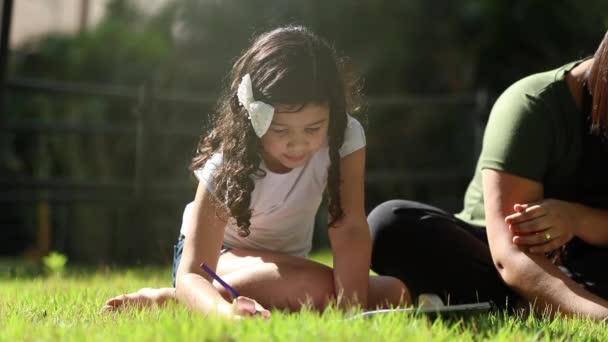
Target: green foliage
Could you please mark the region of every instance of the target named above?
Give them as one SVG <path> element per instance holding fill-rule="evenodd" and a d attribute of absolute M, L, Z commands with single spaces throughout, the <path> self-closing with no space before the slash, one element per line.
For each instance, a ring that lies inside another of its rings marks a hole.
<path fill-rule="evenodd" d="M 590 55 L 594 52 L 608 27 L 608 3 L 600 0 L 581 2 L 563 0 L 555 1 L 543 0 L 531 1 L 519 0 L 513 1 L 500 0 L 496 1 L 469 1 L 478 3 L 479 23 L 481 29 L 475 40 L 479 47 L 477 66 L 478 84 L 491 87 L 494 91 L 501 91 L 512 82 L 528 74 L 550 69 L 570 61 Z"/>
<path fill-rule="evenodd" d="M 148 203 L 132 203 L 127 201 L 157 174 L 148 175 L 141 170 L 163 170 L 162 178 L 186 181 L 188 176 L 185 162 L 196 140 L 194 136 L 178 137 L 167 143 L 167 139 L 151 133 L 152 128 L 173 129 L 167 119 L 169 113 L 162 113 L 164 117 L 155 116 L 155 109 L 162 110 L 162 105 L 157 105 L 155 92 L 163 74 L 162 66 L 172 53 L 168 19 L 173 16 L 172 6 L 168 6 L 153 18 L 142 15 L 127 1 L 112 1 L 109 6 L 109 14 L 96 28 L 78 35 L 52 34 L 28 43 L 11 56 L 11 77 L 43 81 L 63 81 L 76 83 L 76 94 L 44 90 L 12 91 L 7 98 L 7 121 L 19 125 L 30 126 L 34 130 L 18 130 L 2 138 L 10 147 L 9 153 L 0 155 L 0 162 L 7 173 L 19 178 L 73 184 L 71 191 L 48 191 L 46 187 L 34 190 L 42 198 L 50 197 L 60 201 L 79 199 L 86 202 L 72 202 L 68 209 L 57 202 L 51 204 L 53 234 L 57 236 L 70 236 L 58 248 L 69 251 L 74 260 L 90 262 L 97 261 L 125 260 L 138 261 L 141 257 L 127 256 L 132 246 L 120 245 L 114 248 L 112 230 L 121 229 L 129 240 L 136 239 L 141 232 L 132 228 L 133 221 L 139 226 L 154 228 L 146 219 L 161 223 L 172 221 L 165 228 L 165 236 L 174 234 L 168 227 L 175 227 L 178 220 L 175 211 L 162 212 L 156 217 L 150 217 L 144 212 Z M 36 205 L 21 208 L 23 217 L 37 217 Z M 181 155 L 181 162 L 168 163 L 157 156 L 162 155 Z M 89 85 L 107 87 L 111 93 L 93 88 Z M 142 128 L 140 138 L 135 137 L 137 124 Z M 142 217 L 131 221 L 135 214 Z M 152 245 L 157 256 L 157 245 Z"/>
<path fill-rule="evenodd" d="M 5 282 L 10 280 L 23 279 L 29 279 L 39 277 L 44 275 L 44 270 L 40 263 L 29 261 L 22 260 L 15 258 L 0 258 L 0 282 Z"/>
<path fill-rule="evenodd" d="M 42 258 L 42 261 L 47 271 L 51 274 L 56 276 L 60 276 L 64 274 L 68 260 L 66 256 L 60 253 L 53 251 L 49 255 Z"/>
<path fill-rule="evenodd" d="M 131 99 L 125 101 L 113 97 L 69 95 L 61 93 L 35 92 L 31 93 L 14 93 L 9 99 L 8 119 L 13 122 L 82 127 L 65 135 L 57 131 L 32 137 L 28 134 L 14 136 L 14 145 L 21 146 L 19 167 L 14 172 L 23 175 L 30 175 L 38 179 L 66 178 L 76 181 L 98 180 L 102 181 L 115 180 L 130 181 L 133 171 L 134 150 L 132 136 L 111 133 L 133 130 L 134 121 L 143 100 Z M 53 34 L 24 46 L 13 58 L 12 73 L 16 77 L 124 87 L 144 88 L 155 82 L 158 67 L 171 52 L 171 46 L 166 29 L 144 21 L 144 17 L 134 15 L 133 10 L 117 6 L 110 6 L 114 11 L 94 30 L 76 36 Z M 99 129 L 90 131 L 87 127 Z"/>
<path fill-rule="evenodd" d="M 213 104 L 237 55 L 247 46 L 253 35 L 286 23 L 305 24 L 335 44 L 341 54 L 349 57 L 351 68 L 365 80 L 365 91 L 370 97 L 367 132 L 369 169 L 368 210 L 379 202 L 396 196 L 447 205 L 447 210 L 456 210 L 474 164 L 479 142 L 480 122 L 490 103 L 475 100 L 475 91 L 483 87 L 493 96 L 525 74 L 544 70 L 592 53 L 608 25 L 608 2 L 601 0 L 581 1 L 551 0 L 471 0 L 457 1 L 423 0 L 390 1 L 368 0 L 233 0 L 217 1 L 183 0 L 171 2 L 154 15 L 143 15 L 131 0 L 111 0 L 107 15 L 96 28 L 76 35 L 50 34 L 27 44 L 11 55 L 10 77 L 77 82 L 84 91 L 88 83 L 114 87 L 115 95 L 68 95 L 60 92 L 16 91 L 8 92 L 6 118 L 9 123 L 34 126 L 34 130 L 19 130 L 0 137 L 0 174 L 15 178 L 100 185 L 76 194 L 61 216 L 53 206 L 53 224 L 58 236 L 69 236 L 60 247 L 69 252 L 71 260 L 93 262 L 169 261 L 183 206 L 193 196 L 187 167 L 199 136 L 208 124 Z M 26 222 L 37 216 L 25 206 L 17 210 Z M 41 198 L 61 192 L 35 188 Z M 391 176 L 372 172 L 391 170 Z M 411 94 L 428 94 L 420 98 Z"/>
<path fill-rule="evenodd" d="M 179 2 L 178 18 L 184 33 L 181 42 L 193 62 L 180 63 L 184 75 L 190 75 L 189 85 L 203 85 L 208 89 L 215 89 L 229 67 L 231 62 L 254 32 L 260 32 L 276 26 L 291 23 L 303 23 L 335 43 L 345 55 L 350 56 L 358 71 L 367 81 L 368 93 L 376 94 L 406 92 L 422 93 L 470 90 L 482 85 L 498 91 L 524 74 L 554 66 L 594 51 L 608 25 L 608 2 L 597 0 L 582 2 L 541 0 L 489 1 L 485 0 L 447 1 L 431 0 L 386 1 L 368 0 L 355 1 L 339 0 L 329 2 L 320 0 L 264 1 L 207 1 L 185 0 Z M 186 55 L 180 55 L 180 59 L 189 60 Z"/>

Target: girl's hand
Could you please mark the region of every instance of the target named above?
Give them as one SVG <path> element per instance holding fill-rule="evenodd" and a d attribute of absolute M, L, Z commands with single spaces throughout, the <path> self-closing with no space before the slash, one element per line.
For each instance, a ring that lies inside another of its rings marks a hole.
<path fill-rule="evenodd" d="M 515 213 L 506 217 L 505 221 L 509 226 L 510 231 L 513 233 L 513 243 L 520 246 L 529 248 L 529 252 L 537 254 L 545 254 L 561 247 L 573 238 L 576 234 L 576 221 L 577 204 L 552 199 L 548 199 L 539 202 L 527 204 L 514 204 Z"/>
<path fill-rule="evenodd" d="M 269 319 L 271 314 L 269 310 L 267 310 L 254 300 L 250 298 L 242 296 L 240 296 L 234 299 L 230 307 L 230 316 L 237 318 L 252 317 L 261 317 L 265 319 Z"/>

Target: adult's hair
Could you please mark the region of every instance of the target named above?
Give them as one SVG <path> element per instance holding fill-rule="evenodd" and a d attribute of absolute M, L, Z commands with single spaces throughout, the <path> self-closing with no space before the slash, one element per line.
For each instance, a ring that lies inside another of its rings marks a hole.
<path fill-rule="evenodd" d="M 589 90 L 593 97 L 592 108 L 592 113 L 591 113 L 593 129 L 597 134 L 603 133 L 604 135 L 608 130 L 608 33 L 607 31 L 594 55 L 594 59 L 588 77 L 588 82 Z"/>
<path fill-rule="evenodd" d="M 241 236 L 250 235 L 251 194 L 254 189 L 254 178 L 266 176 L 260 168 L 261 156 L 261 144 L 252 127 L 245 109 L 238 103 L 237 90 L 243 76 L 249 74 L 253 84 L 254 99 L 275 105 L 288 105 L 297 111 L 307 104 L 327 104 L 330 110 L 328 137 L 330 161 L 327 190 L 329 202 L 330 225 L 343 216 L 340 194 L 340 159 L 339 150 L 343 143 L 348 111 L 356 93 L 355 82 L 348 78 L 343 63 L 329 44 L 303 26 L 288 26 L 275 29 L 257 37 L 252 44 L 236 61 L 230 74 L 230 82 L 223 92 L 217 107 L 213 128 L 210 133 L 201 139 L 191 165 L 191 170 L 201 169 L 212 155 L 219 152 L 223 154 L 223 161 L 215 171 L 212 191 L 217 202 L 229 210 L 229 215 L 235 219 Z"/>

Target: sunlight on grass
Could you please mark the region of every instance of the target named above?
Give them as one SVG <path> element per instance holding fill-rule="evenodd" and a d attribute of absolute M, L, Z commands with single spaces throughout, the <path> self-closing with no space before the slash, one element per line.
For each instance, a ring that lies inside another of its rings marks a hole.
<path fill-rule="evenodd" d="M 328 340 L 349 341 L 353 340 L 388 341 L 418 340 L 457 341 L 486 340 L 511 341 L 608 340 L 607 325 L 579 319 L 562 319 L 550 320 L 540 317 L 518 319 L 503 313 L 495 313 L 463 320 L 431 320 L 409 314 L 390 314 L 367 319 L 348 320 L 350 315 L 331 309 L 323 313 L 305 311 L 301 313 L 291 314 L 274 311 L 270 321 L 256 319 L 237 321 L 228 321 L 212 316 L 202 316 L 188 312 L 183 306 L 173 303 L 161 309 L 129 310 L 114 314 L 100 314 L 99 310 L 107 298 L 143 287 L 167 286 L 170 281 L 170 268 L 146 267 L 134 269 L 72 269 L 68 266 L 65 274 L 49 276 L 36 275 L 30 271 L 21 274 L 0 273 L 0 341 L 25 340 L 66 340 L 71 341 L 94 340 L 163 340 L 246 340 L 315 341 Z M 331 257 L 328 252 L 314 254 L 314 259 L 327 264 L 331 264 Z M 3 270 L 8 269 L 7 263 L 2 262 Z"/>

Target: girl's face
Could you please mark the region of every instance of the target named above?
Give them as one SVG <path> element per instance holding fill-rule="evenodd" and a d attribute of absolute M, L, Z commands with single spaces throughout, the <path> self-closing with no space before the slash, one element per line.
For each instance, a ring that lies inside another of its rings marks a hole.
<path fill-rule="evenodd" d="M 302 166 L 323 146 L 327 138 L 329 122 L 329 106 L 322 104 L 307 104 L 300 110 L 296 112 L 288 112 L 290 107 L 275 105 L 275 113 L 271 124 L 268 130 L 261 140 L 263 150 L 262 155 L 265 162 L 270 171 L 278 173 L 285 173 L 294 168 Z"/>

